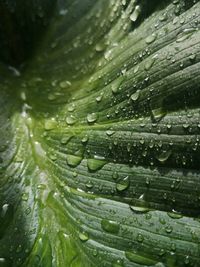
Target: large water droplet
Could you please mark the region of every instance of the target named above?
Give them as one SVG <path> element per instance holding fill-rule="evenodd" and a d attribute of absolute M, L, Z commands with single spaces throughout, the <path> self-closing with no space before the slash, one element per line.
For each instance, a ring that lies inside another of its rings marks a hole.
<path fill-rule="evenodd" d="M 101 226 L 103 230 L 110 233 L 117 234 L 119 231 L 120 227 L 119 223 L 118 223 L 115 221 L 114 221 L 103 219 L 101 222 Z"/>
<path fill-rule="evenodd" d="M 136 206 L 130 205 L 130 208 L 133 212 L 138 213 L 146 213 L 150 211 L 150 209 L 146 207 L 138 206 Z"/>
<path fill-rule="evenodd" d="M 70 167 L 74 167 L 78 166 L 81 162 L 83 158 L 80 156 L 71 155 L 67 155 L 66 157 L 67 163 Z"/>
<path fill-rule="evenodd" d="M 137 5 L 134 10 L 132 14 L 130 16 L 131 21 L 135 22 L 139 16 L 141 12 L 141 7 L 138 5 Z"/>
<path fill-rule="evenodd" d="M 101 169 L 107 162 L 105 160 L 101 159 L 88 159 L 87 162 L 88 169 L 91 171 L 96 171 Z"/>
<path fill-rule="evenodd" d="M 154 260 L 152 260 L 150 255 L 148 255 L 149 257 L 140 256 L 139 254 L 135 254 L 131 252 L 127 251 L 126 250 L 125 255 L 128 260 L 137 264 L 148 266 L 153 266 L 158 262 Z"/>
<path fill-rule="evenodd" d="M 87 119 L 88 123 L 93 123 L 97 121 L 98 117 L 99 116 L 95 113 L 92 113 L 87 115 Z"/>
<path fill-rule="evenodd" d="M 68 125 L 72 125 L 76 123 L 77 121 L 78 120 L 74 117 L 76 116 L 71 115 L 67 116 L 66 121 L 66 122 Z"/>
<path fill-rule="evenodd" d="M 163 163 L 167 161 L 171 155 L 172 151 L 170 150 L 163 150 L 163 151 L 159 153 L 156 157 L 159 162 Z"/>
<path fill-rule="evenodd" d="M 156 34 L 153 34 L 149 36 L 145 39 L 145 41 L 148 45 L 149 44 L 153 43 L 156 39 L 157 35 L 156 37 Z"/>
<path fill-rule="evenodd" d="M 116 189 L 120 192 L 125 190 L 129 187 L 130 183 L 130 181 L 129 176 L 126 176 L 126 177 L 118 181 L 116 185 Z"/>
<path fill-rule="evenodd" d="M 58 123 L 54 120 L 56 119 L 48 119 L 47 121 L 46 119 L 44 126 L 45 130 L 51 130 L 56 128 L 57 124 Z"/>

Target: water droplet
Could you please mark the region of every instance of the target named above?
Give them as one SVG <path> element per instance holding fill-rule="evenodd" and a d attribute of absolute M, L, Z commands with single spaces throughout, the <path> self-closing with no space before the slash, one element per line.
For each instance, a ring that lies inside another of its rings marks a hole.
<path fill-rule="evenodd" d="M 64 89 L 65 88 L 67 88 L 71 86 L 71 82 L 67 80 L 65 81 L 63 81 L 59 83 L 59 86 Z"/>
<path fill-rule="evenodd" d="M 126 176 L 126 177 L 118 181 L 116 185 L 116 189 L 120 192 L 125 190 L 129 187 L 130 183 L 130 181 L 129 176 Z"/>
<path fill-rule="evenodd" d="M 88 233 L 84 232 L 80 232 L 79 234 L 79 238 L 82 242 L 86 242 L 89 238 L 89 237 Z"/>
<path fill-rule="evenodd" d="M 120 228 L 119 222 L 118 224 L 116 221 L 114 221 L 103 219 L 101 222 L 101 226 L 103 230 L 110 233 L 117 234 L 119 232 Z"/>
<path fill-rule="evenodd" d="M 161 106 L 160 108 L 154 109 L 151 110 L 151 115 L 152 121 L 157 122 L 159 122 L 163 117 L 164 119 L 165 114 L 166 116 L 166 110 L 165 112 Z"/>
<path fill-rule="evenodd" d="M 13 266 L 11 262 L 9 262 L 11 261 L 5 258 L 1 258 L 0 256 L 0 267 L 9 267 Z"/>
<path fill-rule="evenodd" d="M 75 105 L 76 104 L 73 103 L 69 104 L 68 109 L 69 112 L 73 112 L 75 109 Z"/>
<path fill-rule="evenodd" d="M 101 169 L 107 162 L 105 160 L 97 159 L 88 159 L 87 162 L 88 169 L 91 171 L 96 171 Z"/>
<path fill-rule="evenodd" d="M 121 76 L 119 77 L 115 80 L 113 81 L 111 85 L 111 89 L 113 94 L 117 94 L 120 90 L 120 86 L 124 80 L 125 79 L 124 76 Z"/>
<path fill-rule="evenodd" d="M 162 163 L 166 162 L 169 158 L 171 155 L 172 151 L 170 150 L 164 150 L 156 156 L 157 160 Z"/>
<path fill-rule="evenodd" d="M 178 34 L 176 41 L 178 43 L 182 42 L 186 40 L 191 37 L 191 35 L 198 29 L 192 28 L 187 28 L 189 29 L 184 29 L 184 31 Z"/>
<path fill-rule="evenodd" d="M 156 59 L 156 57 L 151 58 L 153 59 L 148 59 L 148 60 L 145 65 L 145 69 L 146 71 L 150 70 L 154 63 L 155 63 Z"/>
<path fill-rule="evenodd" d="M 131 95 L 131 100 L 135 102 L 136 101 L 139 99 L 141 90 L 137 90 L 134 94 Z"/>
<path fill-rule="evenodd" d="M 137 241 L 141 243 L 142 243 L 144 239 L 143 235 L 139 233 L 137 236 Z"/>
<path fill-rule="evenodd" d="M 77 120 L 73 115 L 69 115 L 68 117 L 67 115 L 66 122 L 68 125 L 72 125 L 76 123 L 77 121 Z"/>
<path fill-rule="evenodd" d="M 21 198 L 23 202 L 24 201 L 27 201 L 28 200 L 29 194 L 27 193 L 23 193 Z"/>
<path fill-rule="evenodd" d="M 86 182 L 86 186 L 89 190 L 90 189 L 94 186 L 92 182 L 90 181 L 89 180 L 87 184 Z"/>
<path fill-rule="evenodd" d="M 173 229 L 172 226 L 168 225 L 165 227 L 166 234 L 167 233 L 171 233 Z"/>
<path fill-rule="evenodd" d="M 105 50 L 106 46 L 106 44 L 102 42 L 97 44 L 96 43 L 95 49 L 97 52 L 101 52 Z"/>
<path fill-rule="evenodd" d="M 145 39 L 145 41 L 148 45 L 149 44 L 153 43 L 156 39 L 157 38 L 156 34 L 153 34 L 149 36 Z"/>
<path fill-rule="evenodd" d="M 82 138 L 81 142 L 84 144 L 88 142 L 89 137 L 86 135 Z"/>
<path fill-rule="evenodd" d="M 44 126 L 45 130 L 51 130 L 56 128 L 57 124 L 58 123 L 54 120 L 56 119 L 48 119 L 47 121 L 46 119 Z"/>
<path fill-rule="evenodd" d="M 132 14 L 130 16 L 131 21 L 135 22 L 138 18 L 141 12 L 141 7 L 138 5 L 137 5 L 134 10 Z"/>
<path fill-rule="evenodd" d="M 112 136 L 115 132 L 116 131 L 108 130 L 107 129 L 106 133 L 108 136 Z"/>
<path fill-rule="evenodd" d="M 92 113 L 87 115 L 87 119 L 88 123 L 93 123 L 97 121 L 98 117 L 99 116 L 95 113 Z"/>
<path fill-rule="evenodd" d="M 173 219 L 179 219 L 183 217 L 182 214 L 175 212 L 170 212 L 166 213 L 169 214 L 167 215 Z"/>
<path fill-rule="evenodd" d="M 132 253 L 132 252 L 127 251 L 126 250 L 125 255 L 128 260 L 137 264 L 148 266 L 153 266 L 158 262 L 150 258 L 150 255 L 147 256 L 149 257 L 146 257 L 142 256 L 137 253 L 137 254 Z"/>
<path fill-rule="evenodd" d="M 151 210 L 147 207 L 137 206 L 130 205 L 130 209 L 136 213 L 146 213 L 150 211 Z"/>
<path fill-rule="evenodd" d="M 66 155 L 67 164 L 71 167 L 75 167 L 78 166 L 81 162 L 83 158 L 80 156 L 70 155 Z"/>

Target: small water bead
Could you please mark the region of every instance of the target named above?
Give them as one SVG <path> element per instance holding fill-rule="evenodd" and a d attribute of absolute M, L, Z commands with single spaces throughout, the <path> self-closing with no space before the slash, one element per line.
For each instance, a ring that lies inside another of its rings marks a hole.
<path fill-rule="evenodd" d="M 132 211 L 136 213 L 146 213 L 150 211 L 150 209 L 149 208 L 144 206 L 145 207 L 141 206 L 137 206 L 131 205 L 129 206 Z"/>
<path fill-rule="evenodd" d="M 191 35 L 198 29 L 194 28 L 187 28 L 189 29 L 184 29 L 184 31 L 178 34 L 176 41 L 178 43 L 182 42 L 186 40 L 191 37 Z"/>
<path fill-rule="evenodd" d="M 173 231 L 173 227 L 169 225 L 168 224 L 165 228 L 166 233 L 171 233 Z"/>
<path fill-rule="evenodd" d="M 48 130 L 52 130 L 56 128 L 57 127 L 57 123 L 55 119 L 49 119 L 45 121 L 44 125 L 44 129 L 48 131 Z"/>
<path fill-rule="evenodd" d="M 92 123 L 96 122 L 98 118 L 98 114 L 94 113 L 91 113 L 87 115 L 87 119 L 88 123 Z"/>
<path fill-rule="evenodd" d="M 75 109 L 75 105 L 76 104 L 73 103 L 69 104 L 68 109 L 69 112 L 73 112 Z"/>
<path fill-rule="evenodd" d="M 82 138 L 81 142 L 84 144 L 87 143 L 89 139 L 88 135 L 86 135 Z"/>
<path fill-rule="evenodd" d="M 145 70 L 147 71 L 151 69 L 151 68 L 154 64 L 156 60 L 156 57 L 154 57 L 150 59 L 149 58 L 145 65 Z"/>
<path fill-rule="evenodd" d="M 119 77 L 115 80 L 113 81 L 111 85 L 111 89 L 113 94 L 117 94 L 120 90 L 120 85 L 121 85 L 125 78 L 122 76 Z"/>
<path fill-rule="evenodd" d="M 171 156 L 172 152 L 171 150 L 164 150 L 156 156 L 157 160 L 162 163 L 166 162 L 169 158 Z"/>
<path fill-rule="evenodd" d="M 117 182 L 116 187 L 116 189 L 120 192 L 124 191 L 125 190 L 129 187 L 130 183 L 130 181 L 129 176 L 127 176 Z"/>
<path fill-rule="evenodd" d="M 118 177 L 118 172 L 116 171 L 114 171 L 112 177 L 115 181 L 119 176 Z"/>
<path fill-rule="evenodd" d="M 103 219 L 101 222 L 101 226 L 103 230 L 110 233 L 117 234 L 119 231 L 120 230 L 120 226 L 118 222 L 110 220 Z"/>
<path fill-rule="evenodd" d="M 49 153 L 49 157 L 52 161 L 56 161 L 57 159 L 57 157 L 55 153 L 51 153 L 50 155 Z"/>
<path fill-rule="evenodd" d="M 72 115 L 69 115 L 68 117 L 67 115 L 66 122 L 68 125 L 74 125 L 77 121 L 76 117 Z"/>
<path fill-rule="evenodd" d="M 141 12 L 141 7 L 138 5 L 137 5 L 134 10 L 132 14 L 130 16 L 131 21 L 135 22 L 138 18 Z"/>
<path fill-rule="evenodd" d="M 77 167 L 81 162 L 83 158 L 84 157 L 72 155 L 66 155 L 67 164 L 71 167 Z"/>
<path fill-rule="evenodd" d="M 59 86 L 63 89 L 67 88 L 71 86 L 71 82 L 67 80 L 65 81 L 63 81 L 59 83 Z"/>
<path fill-rule="evenodd" d="M 101 102 L 103 96 L 101 95 L 97 97 L 96 98 L 96 102 L 99 103 Z"/>
<path fill-rule="evenodd" d="M 167 213 L 170 218 L 175 219 L 180 219 L 184 216 L 182 214 L 175 212 L 169 212 Z"/>
<path fill-rule="evenodd" d="M 137 241 L 141 243 L 144 241 L 144 236 L 143 235 L 139 233 L 137 236 Z"/>
<path fill-rule="evenodd" d="M 89 180 L 86 184 L 86 186 L 89 190 L 90 189 L 95 185 L 90 181 Z"/>
<path fill-rule="evenodd" d="M 166 114 L 166 110 L 165 112 L 162 107 L 154 109 L 151 110 L 152 120 L 156 122 L 158 122 L 162 119 L 163 119 Z"/>
<path fill-rule="evenodd" d="M 106 48 L 106 44 L 102 42 L 103 43 L 100 43 L 96 44 L 95 48 L 96 52 L 101 52 L 105 50 Z"/>
<path fill-rule="evenodd" d="M 27 201 L 29 197 L 29 194 L 27 193 L 23 193 L 21 198 L 23 202 L 24 201 Z"/>
<path fill-rule="evenodd" d="M 67 137 L 62 137 L 60 142 L 61 142 L 62 145 L 66 145 L 71 138 L 71 136 L 65 136 Z"/>
<path fill-rule="evenodd" d="M 145 41 L 147 44 L 151 44 L 152 43 L 156 40 L 157 36 L 156 34 L 153 34 L 149 36 L 145 39 Z"/>
<path fill-rule="evenodd" d="M 107 129 L 106 133 L 108 136 L 112 136 L 115 132 L 116 131 L 108 130 Z"/>
<path fill-rule="evenodd" d="M 131 100 L 134 102 L 138 100 L 140 96 L 141 90 L 137 90 L 134 94 L 131 95 Z"/>
<path fill-rule="evenodd" d="M 79 239 L 83 242 L 84 242 L 88 241 L 89 237 L 88 233 L 84 232 L 80 232 L 79 235 Z"/>

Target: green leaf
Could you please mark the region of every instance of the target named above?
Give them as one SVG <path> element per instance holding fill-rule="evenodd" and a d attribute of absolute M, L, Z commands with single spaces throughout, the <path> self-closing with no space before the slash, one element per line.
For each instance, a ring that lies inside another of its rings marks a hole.
<path fill-rule="evenodd" d="M 0 4 L 1 21 L 6 21 L 5 28 L 0 30 L 1 53 L 0 78 L 0 249 L 0 266 L 5 267 L 104 267 L 136 267 L 145 266 L 166 267 L 199 266 L 200 258 L 200 170 L 199 166 L 200 154 L 200 95 L 199 91 L 200 73 L 200 40 L 199 25 L 200 2 L 191 0 L 168 1 L 126 0 L 103 0 L 99 1 L 85 0 L 46 1 L 41 5 L 32 1 L 21 9 L 23 1 Z M 2 41 L 10 35 L 15 41 L 14 32 L 18 37 L 12 46 L 5 45 L 9 39 Z M 24 50 L 24 55 L 17 54 L 21 46 Z M 27 42 L 30 35 L 33 45 L 29 46 Z"/>

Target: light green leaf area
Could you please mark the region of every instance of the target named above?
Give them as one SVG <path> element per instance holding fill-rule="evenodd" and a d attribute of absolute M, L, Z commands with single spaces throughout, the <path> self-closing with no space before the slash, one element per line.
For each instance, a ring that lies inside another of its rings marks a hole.
<path fill-rule="evenodd" d="M 55 2 L 54 13 L 50 19 L 49 25 L 29 60 L 18 70 L 4 64 L 0 65 L 0 228 L 0 267 L 140 267 L 144 266 L 167 267 L 199 267 L 200 261 L 200 95 L 199 89 L 200 79 L 200 2 L 191 0 L 164 1 L 130 0 L 84 0 L 60 1 Z"/>

